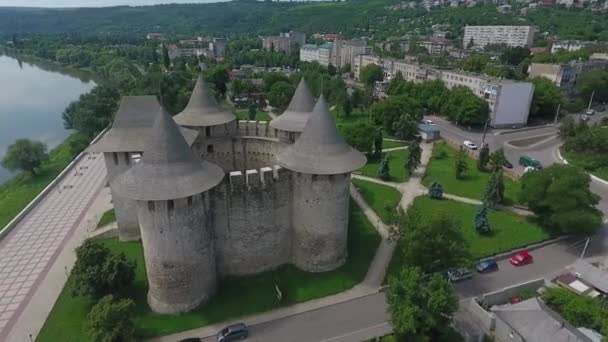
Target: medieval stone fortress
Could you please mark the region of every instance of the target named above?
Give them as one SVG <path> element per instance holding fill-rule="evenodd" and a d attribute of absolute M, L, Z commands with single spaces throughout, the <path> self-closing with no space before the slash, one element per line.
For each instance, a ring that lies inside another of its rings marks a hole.
<path fill-rule="evenodd" d="M 348 145 L 340 135 L 324 98 L 315 99 L 302 79 L 287 110 L 271 122 L 238 121 L 235 115 L 220 108 L 203 80 L 199 77 L 186 108 L 174 117 L 164 111 L 154 96 L 131 96 L 123 98 L 112 126 L 100 140 L 89 149 L 94 152 L 103 152 L 116 214 L 120 241 L 142 240 L 149 287 L 148 304 L 157 313 L 175 313 L 189 311 L 208 300 L 214 294 L 219 277 L 252 274 L 271 270 L 288 262 L 307 272 L 322 272 L 339 268 L 347 258 L 350 174 L 367 163 L 365 156 Z"/>

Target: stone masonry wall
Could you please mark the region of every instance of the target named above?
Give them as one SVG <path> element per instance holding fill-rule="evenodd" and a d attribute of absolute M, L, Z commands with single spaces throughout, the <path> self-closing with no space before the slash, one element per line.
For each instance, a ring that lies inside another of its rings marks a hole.
<path fill-rule="evenodd" d="M 197 154 L 202 158 L 218 165 L 226 172 L 235 171 L 239 171 L 243 172 L 248 169 L 259 169 L 263 167 L 275 164 L 276 156 L 286 145 L 270 138 L 250 137 L 245 137 L 238 136 L 230 137 L 201 139 L 197 144 L 196 149 Z"/>
<path fill-rule="evenodd" d="M 290 211 L 290 194 L 289 190 L 291 172 L 276 166 L 244 171 L 233 171 L 213 192 L 214 215 L 217 265 L 220 275 L 241 275 L 257 273 L 273 269 L 290 261 L 291 238 Z"/>
<path fill-rule="evenodd" d="M 210 213 L 211 200 L 208 192 L 202 194 L 171 201 L 138 201 L 138 215 L 141 226 L 143 247 L 149 287 L 148 302 L 153 311 L 160 313 L 175 313 L 189 311 L 205 301 L 216 291 L 216 274 L 215 255 Z"/>
<path fill-rule="evenodd" d="M 292 203 L 293 227 L 293 236 L 292 247 L 293 263 L 300 269 L 311 272 L 320 272 L 332 270 L 342 265 L 347 257 L 347 236 L 349 212 L 349 194 L 350 174 L 345 174 L 325 176 L 294 173 L 293 180 L 293 199 Z"/>
<path fill-rule="evenodd" d="M 140 231 L 137 216 L 137 205 L 135 201 L 130 199 L 118 196 L 111 188 L 112 199 L 115 211 L 119 237 L 120 241 L 140 240 Z M 112 180 L 117 176 L 127 170 L 132 166 L 133 162 L 129 153 L 104 153 L 104 158 L 108 175 L 108 181 Z"/>

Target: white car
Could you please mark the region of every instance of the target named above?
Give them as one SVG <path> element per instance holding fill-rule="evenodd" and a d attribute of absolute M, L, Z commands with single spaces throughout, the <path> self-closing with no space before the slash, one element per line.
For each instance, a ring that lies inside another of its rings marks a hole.
<path fill-rule="evenodd" d="M 586 115 L 593 115 L 595 114 L 595 110 L 591 109 L 590 109 L 586 111 Z"/>
<path fill-rule="evenodd" d="M 530 166 L 529 166 L 525 167 L 525 168 L 523 172 L 524 174 L 530 172 L 534 171 L 538 171 L 538 169 L 534 167 Z"/>
<path fill-rule="evenodd" d="M 426 119 L 422 121 L 424 122 L 422 123 L 429 125 L 435 125 L 435 124 L 432 120 Z"/>
<path fill-rule="evenodd" d="M 465 140 L 463 143 L 464 146 L 472 150 L 477 150 L 477 145 L 471 141 L 469 140 Z"/>

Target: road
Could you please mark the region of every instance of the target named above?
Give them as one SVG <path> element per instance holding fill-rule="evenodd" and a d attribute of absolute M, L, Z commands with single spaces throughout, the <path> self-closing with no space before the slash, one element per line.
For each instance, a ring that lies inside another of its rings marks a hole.
<path fill-rule="evenodd" d="M 250 326 L 250 336 L 246 341 L 261 341 L 308 342 L 312 341 L 333 342 L 362 341 L 377 336 L 381 336 L 391 331 L 388 323 L 389 317 L 384 293 L 378 293 L 346 302 L 257 325 Z M 202 340 L 206 342 L 216 342 L 215 337 L 209 337 Z"/>

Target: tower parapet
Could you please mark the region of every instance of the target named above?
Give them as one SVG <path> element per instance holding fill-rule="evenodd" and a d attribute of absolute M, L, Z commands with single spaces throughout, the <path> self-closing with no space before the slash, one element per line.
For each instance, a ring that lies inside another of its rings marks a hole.
<path fill-rule="evenodd" d="M 152 128 L 141 162 L 119 176 L 111 184 L 118 195 L 137 201 L 137 211 L 140 225 L 149 286 L 148 302 L 153 311 L 161 313 L 176 313 L 191 310 L 206 300 L 214 293 L 216 286 L 216 274 L 210 191 L 222 181 L 224 174 L 220 167 L 211 163 L 199 160 L 190 149 L 171 116 L 161 109 Z"/>
<path fill-rule="evenodd" d="M 270 122 L 270 126 L 275 129 L 277 138 L 293 143 L 299 136 L 303 132 L 304 128 L 315 105 L 315 99 L 311 93 L 303 77 L 299 83 L 295 91 L 294 95 L 287 108 L 282 114 Z"/>

